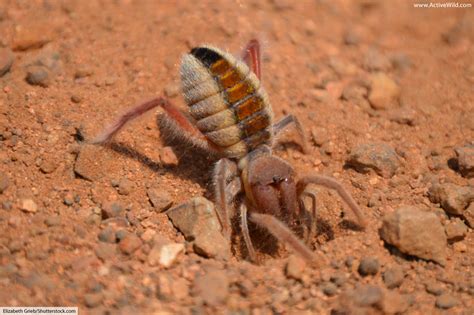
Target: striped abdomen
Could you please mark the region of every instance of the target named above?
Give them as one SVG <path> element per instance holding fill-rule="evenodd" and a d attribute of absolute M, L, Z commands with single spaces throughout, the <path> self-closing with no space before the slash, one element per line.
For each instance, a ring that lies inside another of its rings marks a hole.
<path fill-rule="evenodd" d="M 197 127 L 207 138 L 211 142 L 221 149 L 225 156 L 235 158 L 241 158 L 262 144 L 270 144 L 272 137 L 272 128 L 273 114 L 265 92 L 261 86 L 259 80 L 243 61 L 238 60 L 230 54 L 213 47 L 197 47 L 183 57 L 181 67 L 181 76 L 183 93 L 191 115 L 196 121 Z"/>

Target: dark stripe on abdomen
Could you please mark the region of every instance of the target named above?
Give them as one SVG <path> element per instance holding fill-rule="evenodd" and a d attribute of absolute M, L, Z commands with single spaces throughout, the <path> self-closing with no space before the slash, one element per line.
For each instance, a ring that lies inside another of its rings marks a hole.
<path fill-rule="evenodd" d="M 194 48 L 191 50 L 191 54 L 197 58 L 199 60 L 208 68 L 209 68 L 215 63 L 221 59 L 223 59 L 221 55 L 214 51 L 204 47 L 196 47 L 198 48 Z"/>

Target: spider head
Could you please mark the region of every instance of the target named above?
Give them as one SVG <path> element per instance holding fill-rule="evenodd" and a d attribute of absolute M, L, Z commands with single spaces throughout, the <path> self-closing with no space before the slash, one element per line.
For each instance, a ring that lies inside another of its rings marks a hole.
<path fill-rule="evenodd" d="M 297 201 L 297 195 L 295 173 L 291 165 L 285 161 L 267 152 L 253 155 L 248 158 L 246 166 L 242 173 L 243 180 L 246 196 L 253 208 L 258 209 L 258 212 L 273 215 L 289 223 L 288 218 L 299 212 Z"/>

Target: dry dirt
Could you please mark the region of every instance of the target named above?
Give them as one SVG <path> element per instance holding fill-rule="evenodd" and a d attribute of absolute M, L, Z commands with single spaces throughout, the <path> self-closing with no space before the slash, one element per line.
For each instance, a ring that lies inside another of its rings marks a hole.
<path fill-rule="evenodd" d="M 444 226 L 457 219 L 427 197 L 431 184 L 448 182 L 473 189 L 474 179 L 461 174 L 454 148 L 470 145 L 474 139 L 474 9 L 416 9 L 410 1 L 147 1 L 118 0 L 114 1 L 1 1 L 0 6 L 0 68 L 0 88 L 0 306 L 78 306 L 81 314 L 312 314 L 345 313 L 474 314 L 473 229 L 446 245 L 447 260 L 445 266 L 402 254 L 382 241 L 379 234 L 383 216 L 404 205 L 413 205 L 436 214 Z M 116 138 L 112 147 L 96 147 L 86 144 L 127 107 L 143 99 L 166 93 L 178 106 L 185 108 L 179 89 L 179 58 L 195 46 L 207 42 L 237 54 L 255 36 L 263 42 L 263 81 L 278 119 L 290 113 L 299 117 L 311 142 L 311 153 L 304 155 L 293 145 L 278 146 L 274 153 L 290 162 L 299 174 L 317 172 L 335 177 L 345 185 L 361 206 L 369 225 L 366 231 L 355 230 L 340 217 L 345 207 L 335 194 L 318 191 L 319 234 L 311 246 L 321 259 L 317 267 L 305 265 L 288 251 L 261 255 L 260 264 L 252 264 L 234 243 L 230 260 L 208 259 L 197 255 L 164 213 L 156 210 L 149 201 L 150 190 L 176 205 L 202 195 L 212 200 L 212 160 L 204 154 L 172 144 L 173 151 L 162 151 L 168 144 L 161 135 L 156 121 L 158 110 L 127 126 Z M 381 160 L 382 172 L 364 172 L 348 163 L 351 152 L 361 144 L 383 142 L 395 151 L 397 166 Z M 155 239 L 185 244 L 185 249 L 168 268 L 149 262 Z M 381 95 L 368 96 L 375 88 L 374 77 L 381 81 Z M 116 212 L 119 219 L 104 220 L 105 211 Z M 369 270 L 366 276 L 358 270 L 361 260 Z M 78 153 L 86 155 L 84 165 L 77 166 Z M 83 167 L 86 175 L 79 176 L 76 167 Z"/>

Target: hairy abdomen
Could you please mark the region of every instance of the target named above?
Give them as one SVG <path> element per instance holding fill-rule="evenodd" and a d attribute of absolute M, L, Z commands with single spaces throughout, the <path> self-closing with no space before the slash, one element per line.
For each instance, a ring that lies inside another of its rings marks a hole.
<path fill-rule="evenodd" d="M 218 147 L 226 157 L 235 158 L 241 158 L 262 144 L 270 144 L 272 140 L 272 130 L 273 114 L 266 93 L 260 85 L 260 81 L 244 62 L 237 59 L 231 55 L 213 47 L 199 47 L 191 50 L 190 54 L 183 56 L 181 67 L 181 76 L 183 93 L 191 115 L 196 120 L 198 129 L 205 135 L 207 139 Z"/>

